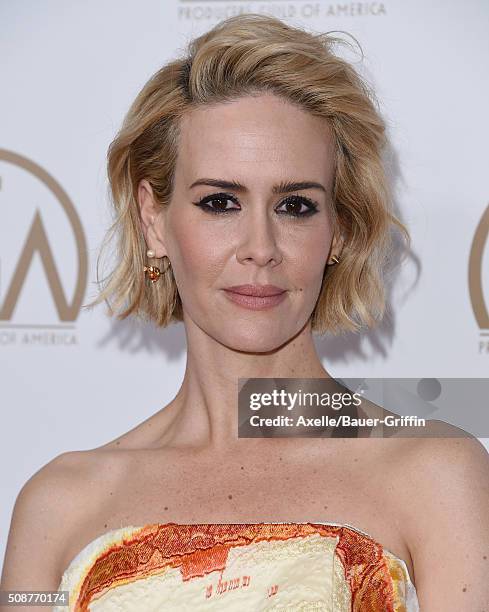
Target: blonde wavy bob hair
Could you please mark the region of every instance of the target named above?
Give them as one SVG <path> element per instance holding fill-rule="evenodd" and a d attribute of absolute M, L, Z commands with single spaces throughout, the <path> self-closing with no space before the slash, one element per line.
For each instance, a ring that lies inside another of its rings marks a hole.
<path fill-rule="evenodd" d="M 115 215 L 104 241 L 117 237 L 116 264 L 112 272 L 100 282 L 101 292 L 91 306 L 105 300 L 111 314 L 123 319 L 132 314 L 163 327 L 183 319 L 182 305 L 171 267 L 155 284 L 146 279 L 143 272 L 147 248 L 141 228 L 137 189 L 141 179 L 148 179 L 158 204 L 165 208 L 171 201 L 179 138 L 179 124 L 183 115 L 195 107 L 231 101 L 243 96 L 270 92 L 329 122 L 335 139 L 333 198 L 333 219 L 344 240 L 340 263 L 325 267 L 322 287 L 310 322 L 315 333 L 357 331 L 364 326 L 371 327 L 383 316 L 386 304 L 382 269 L 394 242 L 391 230 L 397 228 L 409 242 L 409 233 L 391 210 L 392 199 L 382 159 L 382 152 L 386 142 L 384 122 L 379 114 L 375 95 L 351 65 L 333 53 L 334 44 L 345 42 L 327 33 L 315 34 L 288 25 L 275 17 L 249 13 L 228 18 L 189 43 L 186 56 L 167 63 L 153 75 L 136 97 L 108 151 L 108 176 Z"/>

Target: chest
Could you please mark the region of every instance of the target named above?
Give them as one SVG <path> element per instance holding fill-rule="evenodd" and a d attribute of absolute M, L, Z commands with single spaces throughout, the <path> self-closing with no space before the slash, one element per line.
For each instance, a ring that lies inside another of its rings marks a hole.
<path fill-rule="evenodd" d="M 209 461 L 204 458 L 178 461 L 173 457 L 168 457 L 166 464 L 142 460 L 128 465 L 123 479 L 104 483 L 100 490 L 99 510 L 96 521 L 91 523 L 85 539 L 89 540 L 106 531 L 124 526 L 171 522 L 184 523 L 326 522 L 351 525 L 366 532 L 396 555 L 405 560 L 411 575 L 413 570 L 410 554 L 404 539 L 396 506 L 395 489 L 382 472 L 353 459 L 348 463 L 339 464 L 334 461 L 312 461 L 308 458 L 292 460 L 279 454 L 265 457 L 242 456 L 224 461 Z M 74 536 L 67 553 L 67 562 L 83 547 Z"/>

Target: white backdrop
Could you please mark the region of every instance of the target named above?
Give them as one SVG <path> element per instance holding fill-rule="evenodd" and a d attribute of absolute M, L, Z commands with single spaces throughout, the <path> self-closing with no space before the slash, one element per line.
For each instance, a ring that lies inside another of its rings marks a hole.
<path fill-rule="evenodd" d="M 178 391 L 185 367 L 185 339 L 181 323 L 162 331 L 131 322 L 116 322 L 105 316 L 103 305 L 91 312 L 80 310 L 75 297 L 86 303 L 95 296 L 95 259 L 109 219 L 104 155 L 130 104 L 144 83 L 160 66 L 183 50 L 187 41 L 225 17 L 238 12 L 270 12 L 287 21 L 316 31 L 345 30 L 360 40 L 365 56 L 362 69 L 375 87 L 391 136 L 390 166 L 400 215 L 412 232 L 413 252 L 403 267 L 391 299 L 391 317 L 376 333 L 343 339 L 317 338 L 317 346 L 326 368 L 336 377 L 487 377 L 489 370 L 489 248 L 486 241 L 489 222 L 487 175 L 489 42 L 489 4 L 483 0 L 387 0 L 383 2 L 230 1 L 160 0 L 1 1 L 0 192 L 0 395 L 2 426 L 1 463 L 0 552 L 2 559 L 14 500 L 25 481 L 44 464 L 63 451 L 95 447 L 127 431 L 169 402 Z"/>

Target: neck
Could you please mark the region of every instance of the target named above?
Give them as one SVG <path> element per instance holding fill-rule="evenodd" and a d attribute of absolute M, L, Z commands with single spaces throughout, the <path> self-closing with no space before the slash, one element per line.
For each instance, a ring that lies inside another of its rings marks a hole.
<path fill-rule="evenodd" d="M 187 361 L 183 382 L 175 398 L 163 411 L 168 411 L 170 425 L 166 437 L 166 442 L 173 446 L 189 446 L 203 451 L 220 452 L 235 451 L 246 444 L 247 439 L 237 437 L 238 414 L 238 379 L 249 378 L 332 378 L 322 365 L 315 348 L 309 321 L 297 335 L 277 350 L 264 353 L 252 353 L 236 351 L 216 341 L 191 322 L 185 325 L 187 340 Z"/>

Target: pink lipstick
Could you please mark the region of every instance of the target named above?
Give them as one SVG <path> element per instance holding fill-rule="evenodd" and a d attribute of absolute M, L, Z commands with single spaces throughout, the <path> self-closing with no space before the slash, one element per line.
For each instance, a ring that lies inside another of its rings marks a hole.
<path fill-rule="evenodd" d="M 272 285 L 248 285 L 231 286 L 224 289 L 226 296 L 233 302 L 243 307 L 253 310 L 260 310 L 270 308 L 279 304 L 286 298 L 287 292 L 285 289 Z"/>

